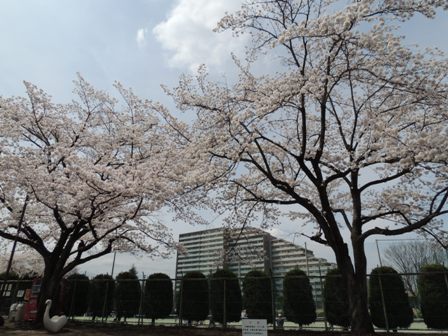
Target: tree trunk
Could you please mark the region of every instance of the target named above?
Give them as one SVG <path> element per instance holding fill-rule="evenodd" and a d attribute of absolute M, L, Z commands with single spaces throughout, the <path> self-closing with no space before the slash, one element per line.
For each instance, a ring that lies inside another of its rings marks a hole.
<path fill-rule="evenodd" d="M 352 334 L 356 335 L 360 335 L 373 334 L 374 332 L 369 312 L 368 307 L 367 284 L 365 275 L 355 274 L 349 276 L 348 281 L 349 286 L 348 287 L 349 303 L 351 314 L 351 330 Z"/>
<path fill-rule="evenodd" d="M 352 240 L 354 264 L 354 273 L 350 274 L 348 280 L 349 285 L 348 289 L 351 314 L 351 328 L 352 334 L 359 335 L 373 334 L 374 330 L 368 308 L 367 274 L 367 261 L 365 256 L 364 243 L 358 239 L 359 235 L 356 235 Z"/>
<path fill-rule="evenodd" d="M 43 319 L 44 313 L 46 307 L 45 303 L 47 299 L 52 299 L 52 307 L 50 312 L 50 316 L 54 312 L 59 314 L 59 299 L 60 283 L 62 279 L 62 273 L 56 271 L 56 267 L 52 265 L 46 265 L 43 278 L 38 301 L 37 314 L 36 324 L 40 325 L 43 323 Z"/>
<path fill-rule="evenodd" d="M 338 248 L 334 249 L 336 256 L 338 266 L 344 278 L 347 283 L 349 306 L 351 314 L 351 333 L 355 335 L 366 335 L 375 333 L 373 327 L 368 309 L 367 276 L 366 261 L 363 244 L 353 244 L 354 266 L 345 243 L 343 246 L 338 246 Z"/>

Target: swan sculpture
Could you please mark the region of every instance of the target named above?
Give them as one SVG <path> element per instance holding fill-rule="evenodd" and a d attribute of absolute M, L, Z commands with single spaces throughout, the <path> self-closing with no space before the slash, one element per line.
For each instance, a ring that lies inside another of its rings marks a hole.
<path fill-rule="evenodd" d="M 60 316 L 56 315 L 50 318 L 49 313 L 52 303 L 53 302 L 49 299 L 45 301 L 46 307 L 43 319 L 44 326 L 46 330 L 55 333 L 59 332 L 66 324 L 68 320 L 66 316 L 64 315 Z"/>

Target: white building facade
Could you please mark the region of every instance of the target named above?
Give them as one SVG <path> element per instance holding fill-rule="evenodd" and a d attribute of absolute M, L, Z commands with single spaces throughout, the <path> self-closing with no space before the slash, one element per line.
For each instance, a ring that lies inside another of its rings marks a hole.
<path fill-rule="evenodd" d="M 313 252 L 285 240 L 277 238 L 262 230 L 254 228 L 237 229 L 219 228 L 181 234 L 178 239 L 187 253 L 177 253 L 176 268 L 176 278 L 180 279 L 189 271 L 199 271 L 207 276 L 219 269 L 225 268 L 235 273 L 241 279 L 251 270 L 261 270 L 272 276 L 275 282 L 275 293 L 277 297 L 282 295 L 283 277 L 289 271 L 296 268 L 303 270 L 309 276 L 313 291 L 315 301 L 318 309 L 322 304 L 323 277 L 329 269 L 336 268 L 335 264 L 314 256 Z"/>

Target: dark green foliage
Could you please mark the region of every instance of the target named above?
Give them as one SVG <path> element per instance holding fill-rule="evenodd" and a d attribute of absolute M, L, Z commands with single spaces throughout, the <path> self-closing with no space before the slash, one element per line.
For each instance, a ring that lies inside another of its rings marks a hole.
<path fill-rule="evenodd" d="M 173 302 L 173 289 L 171 280 L 168 275 L 161 273 L 156 273 L 149 276 L 145 284 L 145 288 L 143 308 L 143 312 L 147 317 L 152 319 L 154 324 L 154 319 L 168 317 L 172 310 Z"/>
<path fill-rule="evenodd" d="M 331 269 L 327 274 L 325 278 L 324 291 L 324 302 L 327 321 L 331 324 L 341 326 L 346 328 L 350 326 L 350 316 L 348 296 L 347 285 L 338 269 Z"/>
<path fill-rule="evenodd" d="M 413 320 L 413 313 L 409 303 L 409 300 L 404 287 L 404 284 L 399 274 L 392 267 L 379 267 L 372 270 L 369 282 L 369 304 L 372 321 L 375 325 L 381 328 L 386 328 L 384 312 L 382 301 L 380 284 L 382 286 L 387 316 L 388 326 L 390 329 L 405 328 L 409 327 Z"/>
<path fill-rule="evenodd" d="M 241 317 L 242 301 L 241 291 L 240 289 L 239 282 L 236 276 L 233 272 L 226 270 L 218 270 L 211 276 L 210 283 L 210 298 L 211 310 L 214 321 L 223 323 L 240 321 Z M 224 318 L 224 297 L 225 299 L 225 321 Z"/>
<path fill-rule="evenodd" d="M 93 318 L 98 317 L 108 317 L 113 309 L 113 301 L 114 297 L 115 283 L 113 279 L 110 275 L 104 274 L 99 274 L 92 279 L 90 285 L 89 297 L 90 299 L 90 308 Z"/>
<path fill-rule="evenodd" d="M 248 318 L 259 319 L 266 319 L 268 323 L 272 323 L 272 292 L 271 279 L 262 271 L 253 270 L 247 273 L 243 281 L 243 304 Z"/>
<path fill-rule="evenodd" d="M 434 264 L 430 265 L 426 265 L 421 268 L 419 277 L 418 278 L 418 290 L 420 295 L 422 316 L 428 328 L 441 329 L 448 329 L 448 269 L 442 265 Z"/>
<path fill-rule="evenodd" d="M 89 282 L 89 278 L 85 275 L 76 273 L 71 275 L 66 279 L 64 289 L 64 312 L 68 315 L 73 316 L 80 315 L 84 315 L 86 313 L 88 306 Z"/>
<path fill-rule="evenodd" d="M 138 314 L 140 305 L 141 286 L 134 268 L 132 268 L 126 272 L 119 273 L 116 278 L 116 282 L 115 299 L 117 316 L 118 320 L 122 317 L 132 317 L 137 314 Z"/>
<path fill-rule="evenodd" d="M 19 279 L 19 275 L 17 273 L 13 272 L 9 272 L 8 276 L 6 278 L 6 272 L 2 272 L 4 273 L 0 273 L 0 280 L 17 280 Z"/>
<path fill-rule="evenodd" d="M 305 272 L 299 269 L 294 269 L 285 274 L 283 287 L 284 305 L 284 313 L 287 320 L 297 323 L 300 325 L 309 324 L 316 320 L 316 312 L 315 305 L 312 293 L 312 288 L 308 277 Z"/>
<path fill-rule="evenodd" d="M 209 303 L 208 282 L 205 276 L 200 272 L 188 272 L 182 279 L 180 288 L 179 299 L 179 315 L 182 319 L 190 321 L 199 321 L 204 320 L 207 318 L 209 311 Z"/>

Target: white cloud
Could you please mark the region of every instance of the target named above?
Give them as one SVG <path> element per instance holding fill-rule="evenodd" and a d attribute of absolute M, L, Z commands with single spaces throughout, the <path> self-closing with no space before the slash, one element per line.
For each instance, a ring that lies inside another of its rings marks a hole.
<path fill-rule="evenodd" d="M 140 28 L 142 29 L 138 29 L 136 36 L 136 41 L 139 47 L 143 48 L 146 44 L 146 36 L 148 32 L 148 29 L 146 28 Z"/>
<path fill-rule="evenodd" d="M 153 29 L 153 33 L 158 41 L 162 44 L 162 47 L 172 53 L 168 60 L 170 65 L 176 67 L 188 67 L 194 71 L 200 64 L 205 63 L 209 66 L 221 66 L 225 63 L 231 61 L 230 53 L 241 51 L 245 42 L 243 38 L 237 38 L 233 37 L 230 31 L 215 34 L 212 30 L 216 27 L 217 22 L 224 16 L 226 12 L 232 12 L 238 10 L 243 0 L 179 0 L 165 21 L 161 22 Z"/>

